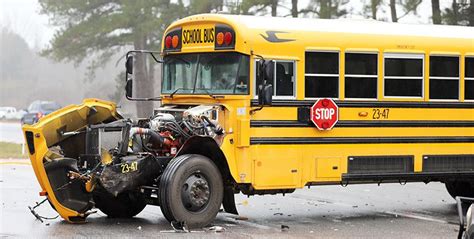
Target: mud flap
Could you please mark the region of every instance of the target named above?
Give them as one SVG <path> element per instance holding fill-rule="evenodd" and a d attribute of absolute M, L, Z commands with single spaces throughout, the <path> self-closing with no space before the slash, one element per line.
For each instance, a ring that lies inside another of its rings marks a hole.
<path fill-rule="evenodd" d="M 235 203 L 235 198 L 233 189 L 230 187 L 224 187 L 224 193 L 223 202 L 222 202 L 225 212 L 233 214 L 238 215 L 238 212 Z"/>

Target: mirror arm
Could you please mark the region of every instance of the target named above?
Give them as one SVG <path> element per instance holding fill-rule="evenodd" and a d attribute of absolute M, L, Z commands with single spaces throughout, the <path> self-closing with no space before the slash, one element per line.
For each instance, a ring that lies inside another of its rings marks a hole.
<path fill-rule="evenodd" d="M 251 109 L 249 113 L 251 114 L 249 115 L 252 115 L 256 112 L 262 110 L 264 107 L 264 105 L 259 106 L 261 107 Z"/>
<path fill-rule="evenodd" d="M 150 54 L 154 60 L 158 63 L 164 63 L 164 61 L 157 59 L 153 52 L 150 52 Z"/>

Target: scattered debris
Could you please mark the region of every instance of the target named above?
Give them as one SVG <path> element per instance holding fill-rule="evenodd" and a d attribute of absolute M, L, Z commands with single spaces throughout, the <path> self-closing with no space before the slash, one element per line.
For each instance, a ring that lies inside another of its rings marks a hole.
<path fill-rule="evenodd" d="M 51 224 L 49 223 L 44 224 L 47 226 L 48 226 Z"/>
<path fill-rule="evenodd" d="M 38 213 L 34 210 L 48 200 L 47 199 L 47 198 L 40 202 L 41 203 L 36 202 L 36 205 L 32 207 L 30 206 L 28 206 L 28 207 L 30 211 L 36 218 L 37 219 L 42 223 L 45 221 L 43 220 L 51 220 L 55 219 L 59 217 L 59 215 L 58 215 L 55 217 L 44 217 L 38 214 Z M 14 204 L 16 204 L 15 202 Z"/>
<path fill-rule="evenodd" d="M 355 208 L 359 208 L 358 207 L 357 205 L 355 205 L 351 207 Z"/>
<path fill-rule="evenodd" d="M 286 232 L 289 231 L 289 226 L 285 225 L 281 225 L 281 230 L 282 232 Z"/>
<path fill-rule="evenodd" d="M 142 230 L 142 227 L 140 226 L 137 227 L 138 230 Z"/>
<path fill-rule="evenodd" d="M 314 233 L 314 231 L 310 231 L 309 233 Z"/>
<path fill-rule="evenodd" d="M 248 220 L 248 217 L 243 216 L 239 216 L 235 218 L 235 220 L 239 220 L 246 221 Z"/>
<path fill-rule="evenodd" d="M 286 216 L 290 217 L 293 215 L 289 214 Z"/>
<path fill-rule="evenodd" d="M 226 232 L 225 231 L 226 229 L 224 227 L 220 226 L 213 226 L 209 228 L 208 227 L 207 231 L 212 231 L 216 233 Z"/>
<path fill-rule="evenodd" d="M 336 229 L 335 227 L 334 231 L 338 231 L 337 227 Z"/>
<path fill-rule="evenodd" d="M 175 232 L 180 233 L 189 233 L 189 230 L 185 221 L 180 222 L 176 221 L 172 221 L 174 222 L 171 222 L 171 225 Z"/>

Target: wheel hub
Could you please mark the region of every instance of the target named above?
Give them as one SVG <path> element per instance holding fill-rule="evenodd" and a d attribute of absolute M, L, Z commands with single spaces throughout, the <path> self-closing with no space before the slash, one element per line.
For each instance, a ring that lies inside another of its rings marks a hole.
<path fill-rule="evenodd" d="M 182 190 L 182 202 L 186 209 L 196 212 L 200 210 L 205 207 L 205 206 L 209 200 L 210 192 L 209 186 L 207 181 L 199 172 L 194 174 L 190 175 L 183 185 Z"/>

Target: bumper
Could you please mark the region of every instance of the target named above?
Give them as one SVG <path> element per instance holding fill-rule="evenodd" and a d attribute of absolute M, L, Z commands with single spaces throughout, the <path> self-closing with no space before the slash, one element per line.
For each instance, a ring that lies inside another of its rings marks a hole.
<path fill-rule="evenodd" d="M 71 137 L 62 133 L 77 131 L 82 129 L 88 125 L 113 121 L 122 118 L 116 111 L 116 105 L 111 102 L 95 99 L 86 99 L 79 105 L 71 105 L 49 114 L 33 125 L 24 125 L 22 128 L 28 148 L 31 163 L 38 181 L 43 191 L 46 192 L 49 200 L 61 217 L 70 222 L 83 222 L 87 215 L 83 212 L 79 212 L 67 207 L 59 202 L 58 198 L 53 189 L 46 173 L 44 163 L 55 158 L 54 153 L 49 149 L 60 142 L 66 140 Z"/>

